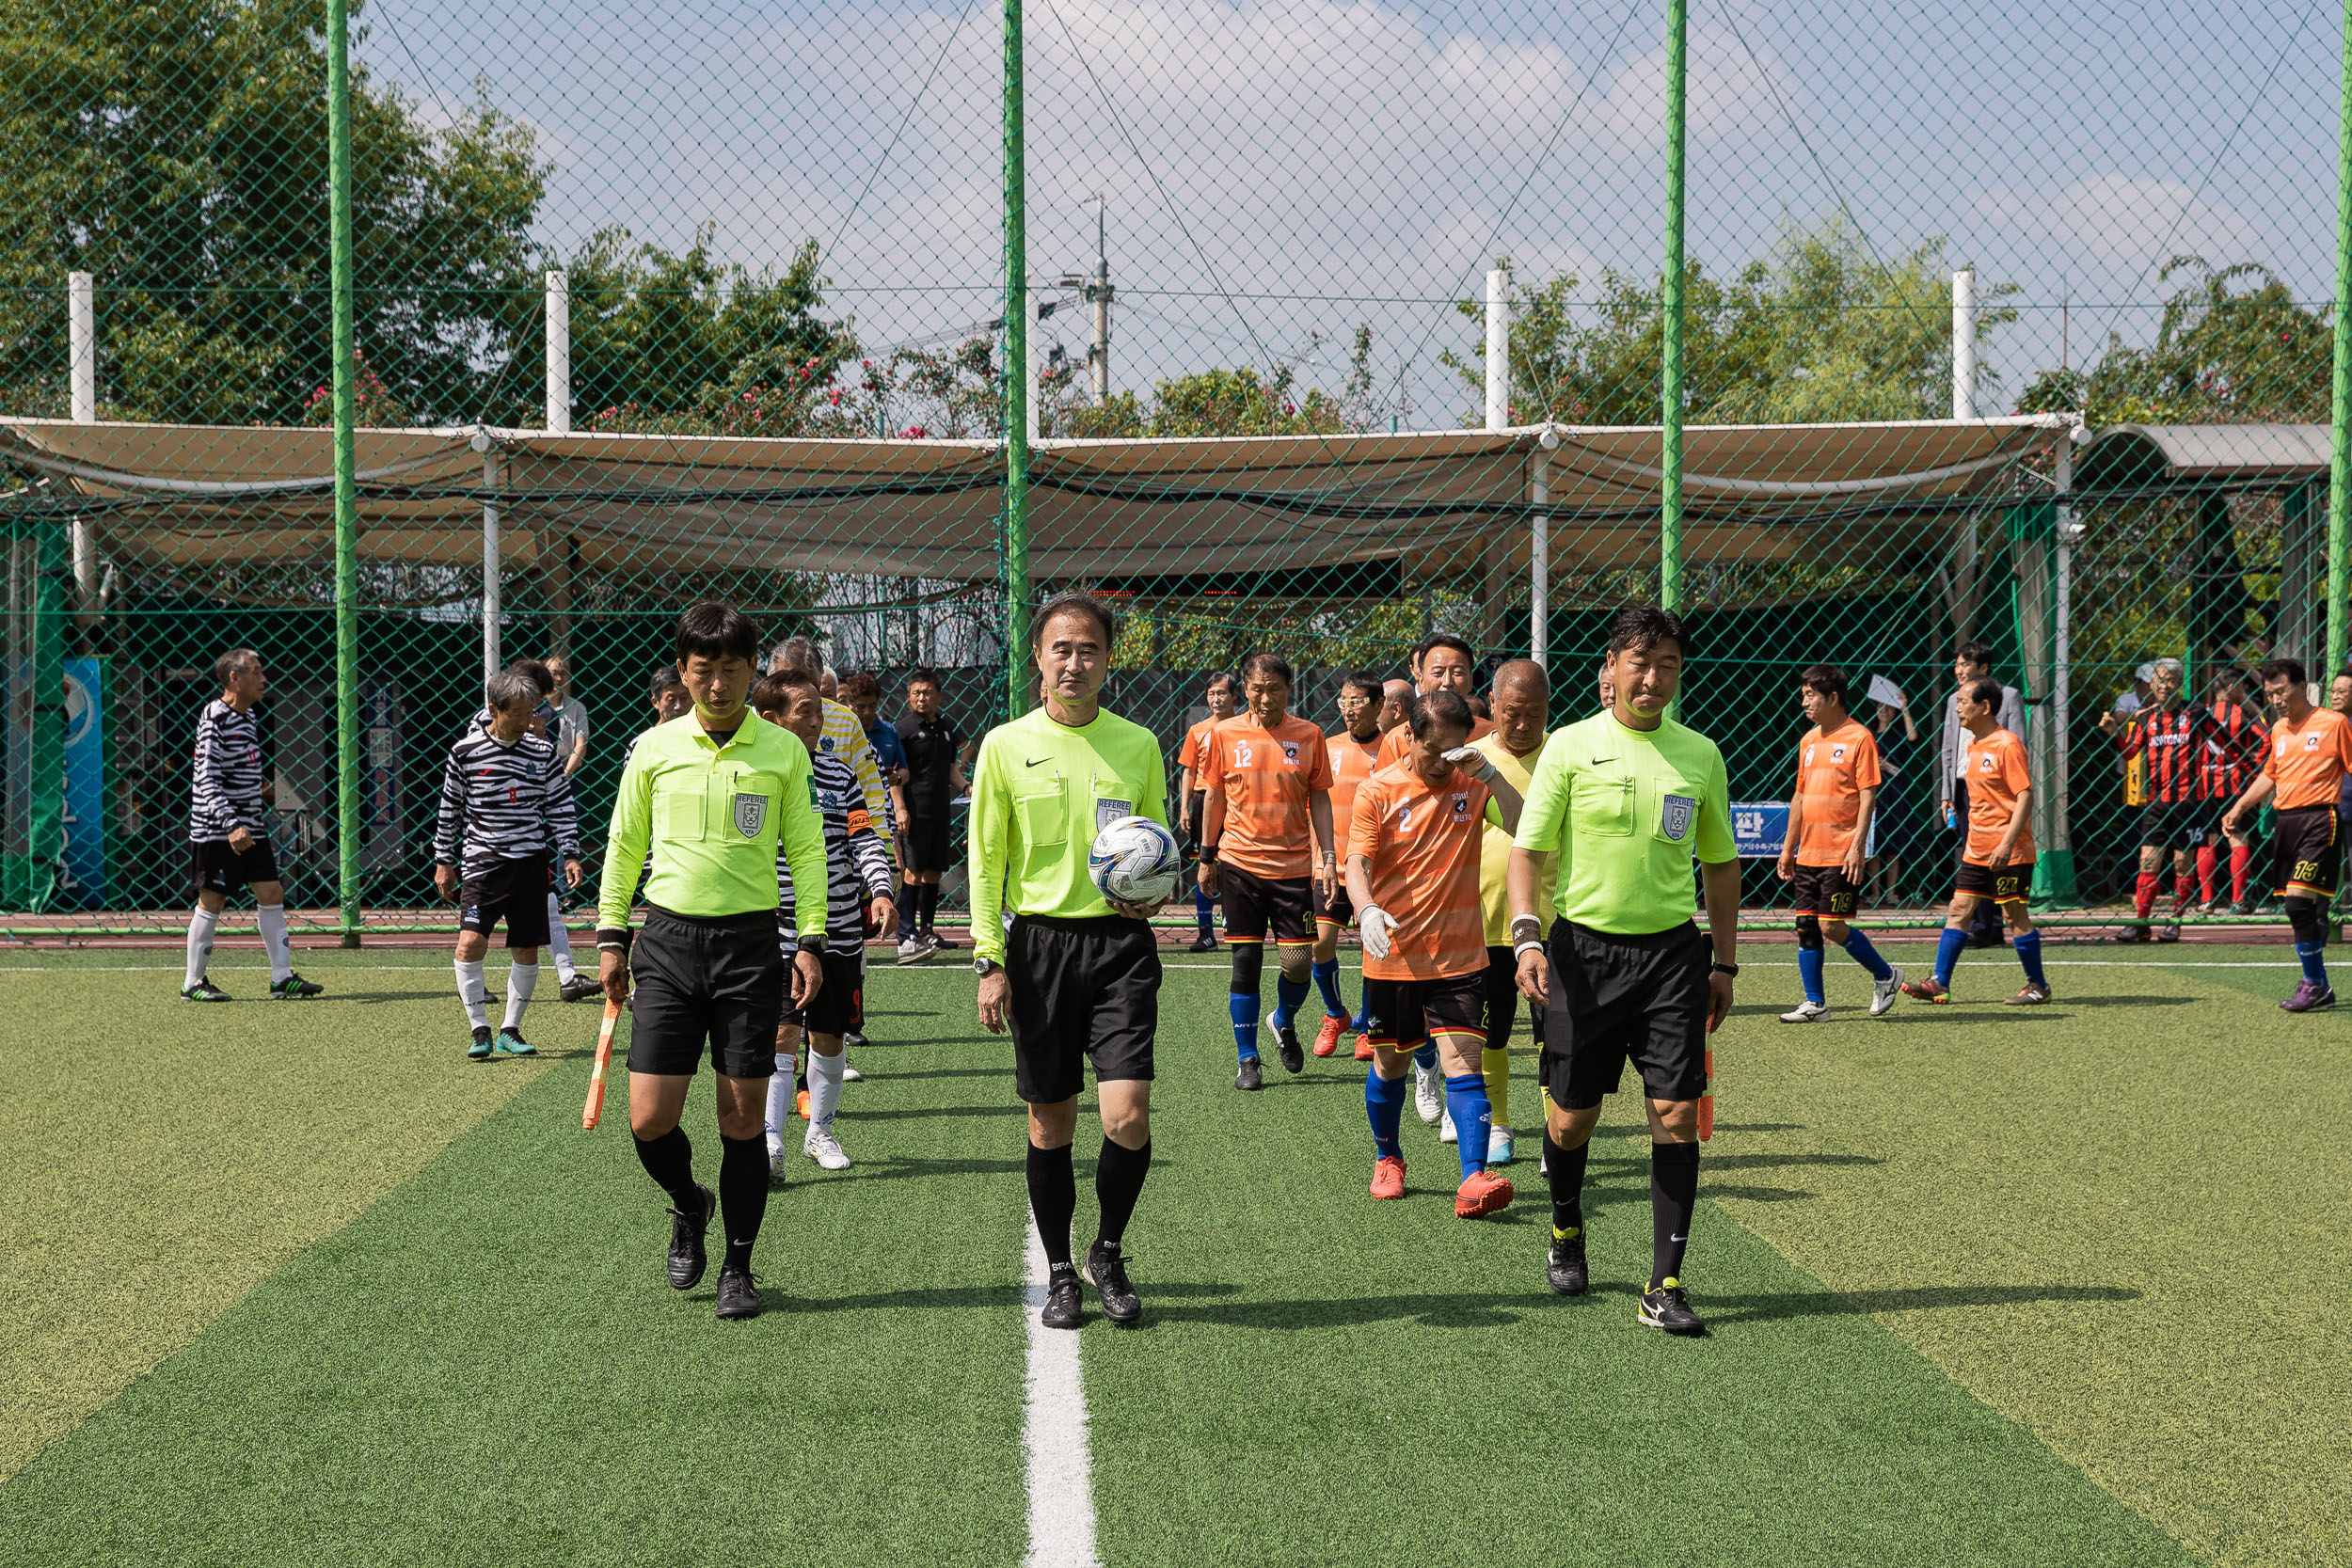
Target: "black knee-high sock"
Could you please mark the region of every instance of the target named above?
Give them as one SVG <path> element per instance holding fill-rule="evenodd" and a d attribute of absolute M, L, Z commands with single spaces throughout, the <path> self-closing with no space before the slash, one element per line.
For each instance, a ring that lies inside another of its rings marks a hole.
<path fill-rule="evenodd" d="M 1656 1289 L 1667 1278 L 1679 1276 L 1695 1201 L 1700 1151 L 1698 1143 L 1652 1143 L 1652 1197 L 1654 1238 L 1654 1259 L 1650 1287 Z"/>
<path fill-rule="evenodd" d="M 1547 1127 L 1542 1139 L 1542 1151 L 1551 1200 L 1552 1225 L 1556 1232 L 1565 1233 L 1579 1230 L 1584 1224 L 1581 1197 L 1589 1152 L 1589 1140 L 1569 1150 L 1557 1146 Z"/>
<path fill-rule="evenodd" d="M 1076 1201 L 1072 1146 L 1050 1149 L 1040 1148 L 1032 1144 L 1027 1148 L 1027 1187 L 1040 1236 L 1051 1268 L 1058 1270 L 1072 1269 L 1070 1231 Z"/>
<path fill-rule="evenodd" d="M 681 1127 L 675 1127 L 654 1139 L 634 1139 L 637 1153 L 646 1172 L 670 1197 L 675 1207 L 690 1212 L 699 1200 L 692 1175 L 691 1141 Z"/>
<path fill-rule="evenodd" d="M 1130 1150 L 1105 1136 L 1098 1164 L 1096 1186 L 1100 1210 L 1098 1241 L 1117 1251 L 1139 1196 L 1151 1162 L 1151 1146 L 1148 1140 L 1138 1148 Z"/>
<path fill-rule="evenodd" d="M 928 932 L 934 928 L 940 895 L 940 884 L 935 881 L 920 885 L 917 895 L 917 916 L 919 929 Z"/>
<path fill-rule="evenodd" d="M 719 1185 L 722 1217 L 726 1236 L 724 1260 L 725 1266 L 747 1268 L 764 1217 L 769 1189 L 769 1165 L 764 1136 L 738 1139 L 722 1136 L 723 1153 Z"/>

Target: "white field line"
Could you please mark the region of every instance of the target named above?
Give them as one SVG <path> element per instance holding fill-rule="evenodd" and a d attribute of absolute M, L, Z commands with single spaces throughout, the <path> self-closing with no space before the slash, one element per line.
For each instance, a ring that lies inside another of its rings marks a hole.
<path fill-rule="evenodd" d="M 1045 1328 L 1038 1317 L 1045 1303 L 1049 1265 L 1031 1213 L 1026 1224 L 1026 1259 L 1024 1300 L 1026 1327 L 1026 1397 L 1025 1421 L 1028 1525 L 1027 1568 L 1098 1568 L 1087 1413 L 1081 1371 L 1081 1332 Z"/>

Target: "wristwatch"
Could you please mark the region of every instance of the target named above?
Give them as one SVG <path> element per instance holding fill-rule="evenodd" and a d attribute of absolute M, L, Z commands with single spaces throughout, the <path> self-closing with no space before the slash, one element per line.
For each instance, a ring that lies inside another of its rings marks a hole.
<path fill-rule="evenodd" d="M 985 978 L 998 972 L 1000 966 L 996 960 L 983 957 L 976 957 L 973 961 L 973 971 L 977 977 Z"/>
<path fill-rule="evenodd" d="M 1710 964 L 1710 973 L 1720 974 L 1736 978 L 1740 971 L 1740 966 L 1735 962 L 1729 963 L 1715 961 Z"/>

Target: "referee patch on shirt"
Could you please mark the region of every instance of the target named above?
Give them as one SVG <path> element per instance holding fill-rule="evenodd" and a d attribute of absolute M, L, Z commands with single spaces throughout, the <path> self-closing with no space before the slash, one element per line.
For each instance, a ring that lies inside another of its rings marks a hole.
<path fill-rule="evenodd" d="M 758 793 L 738 793 L 733 797 L 733 822 L 739 834 L 747 839 L 758 837 L 766 818 L 769 802 L 767 795 Z"/>
<path fill-rule="evenodd" d="M 1667 793 L 1663 798 L 1661 809 L 1661 831 L 1663 836 L 1671 841 L 1681 842 L 1688 832 L 1694 815 L 1697 802 L 1693 798 Z"/>

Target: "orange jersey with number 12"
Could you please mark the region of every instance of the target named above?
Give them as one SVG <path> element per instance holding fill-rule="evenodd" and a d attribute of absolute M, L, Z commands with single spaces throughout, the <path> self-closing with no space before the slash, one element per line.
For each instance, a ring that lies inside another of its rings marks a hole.
<path fill-rule="evenodd" d="M 1312 874 L 1314 853 L 1310 797 L 1331 788 L 1333 773 L 1322 731 L 1311 722 L 1289 714 L 1269 731 L 1246 715 L 1216 723 L 1208 741 L 1213 753 L 1208 781 L 1225 796 L 1218 850 L 1219 862 L 1264 879 L 1300 879 Z"/>

